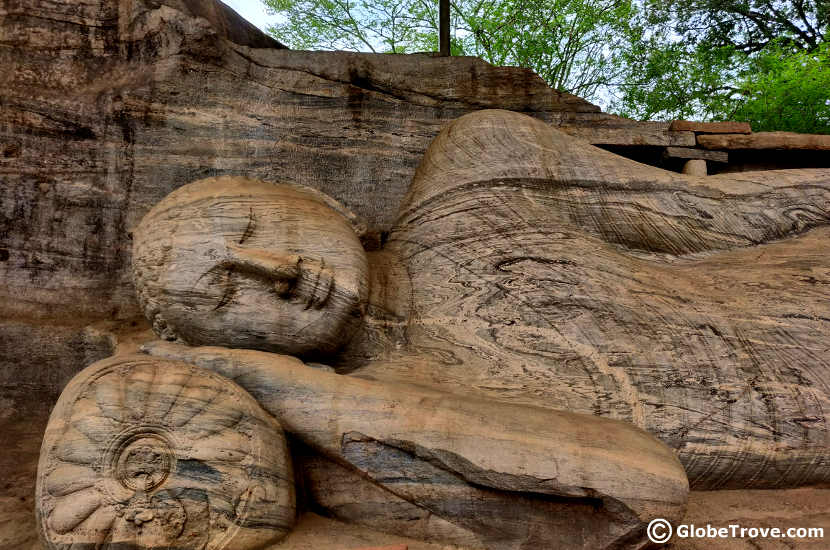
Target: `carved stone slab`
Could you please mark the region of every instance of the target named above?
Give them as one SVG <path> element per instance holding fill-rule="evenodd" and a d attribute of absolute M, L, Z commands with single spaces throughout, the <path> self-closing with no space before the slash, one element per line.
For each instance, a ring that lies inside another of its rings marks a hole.
<path fill-rule="evenodd" d="M 729 150 L 746 149 L 761 150 L 765 149 L 830 151 L 830 136 L 826 135 L 802 134 L 787 132 L 760 132 L 747 135 L 741 134 L 727 134 L 697 135 L 697 144 L 706 149 L 725 149 Z"/>
<path fill-rule="evenodd" d="M 674 120 L 669 127 L 669 131 L 690 131 L 698 133 L 719 134 L 729 133 L 732 134 L 751 134 L 751 129 L 750 124 L 746 122 L 736 122 L 732 121 L 716 122 L 699 122 L 680 120 Z"/>
<path fill-rule="evenodd" d="M 667 147 L 664 152 L 664 156 L 669 158 L 688 159 L 700 159 L 715 162 L 724 163 L 728 163 L 728 153 L 724 151 L 710 151 L 687 147 Z"/>
<path fill-rule="evenodd" d="M 691 147 L 695 145 L 695 137 L 693 132 L 672 130 L 668 122 L 659 122 L 651 121 L 641 122 L 610 114 L 598 112 L 558 112 L 553 115 L 553 123 L 559 130 L 598 145 L 637 146 L 672 146 Z"/>
<path fill-rule="evenodd" d="M 645 146 L 694 146 L 695 142 L 694 134 L 690 132 L 676 132 L 668 130 L 665 123 L 642 122 L 635 127 L 628 128 L 622 127 L 564 126 L 558 128 L 563 132 L 582 139 L 590 143 L 600 145 Z"/>
<path fill-rule="evenodd" d="M 50 549 L 81 548 L 239 550 L 259 548 L 284 536 L 293 525 L 295 514 L 294 479 L 282 428 L 243 389 L 221 377 L 191 365 L 141 356 L 120 356 L 97 362 L 78 374 L 65 389 L 52 413 L 44 438 L 37 474 L 36 509 L 41 536 Z"/>

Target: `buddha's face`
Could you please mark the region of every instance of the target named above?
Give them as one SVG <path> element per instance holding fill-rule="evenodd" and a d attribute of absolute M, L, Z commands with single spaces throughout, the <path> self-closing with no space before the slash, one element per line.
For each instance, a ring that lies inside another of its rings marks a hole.
<path fill-rule="evenodd" d="M 134 232 L 134 275 L 142 304 L 151 320 L 163 324 L 164 332 L 193 345 L 213 345 L 264 350 L 295 355 L 329 354 L 348 340 L 361 320 L 368 292 L 368 269 L 366 257 L 359 240 L 346 218 L 323 202 L 315 193 L 301 188 L 246 179 L 225 177 L 195 182 L 172 193 L 149 212 Z"/>

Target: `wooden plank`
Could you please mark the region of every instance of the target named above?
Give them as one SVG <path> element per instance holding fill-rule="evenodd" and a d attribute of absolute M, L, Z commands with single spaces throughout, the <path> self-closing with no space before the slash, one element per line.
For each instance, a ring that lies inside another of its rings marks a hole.
<path fill-rule="evenodd" d="M 726 121 L 720 122 L 699 122 L 680 120 L 676 120 L 671 123 L 669 129 L 673 131 L 692 131 L 698 133 L 723 134 L 750 134 L 752 131 L 749 123 L 745 122 Z"/>
<path fill-rule="evenodd" d="M 728 153 L 723 151 L 715 151 L 703 150 L 695 148 L 679 147 L 667 147 L 664 153 L 664 157 L 682 159 L 700 159 L 715 162 L 724 163 L 728 163 Z"/>
<path fill-rule="evenodd" d="M 830 135 L 802 134 L 790 132 L 761 132 L 748 135 L 741 134 L 697 135 L 697 144 L 706 149 L 726 149 L 730 150 L 741 149 L 758 149 L 830 151 Z"/>

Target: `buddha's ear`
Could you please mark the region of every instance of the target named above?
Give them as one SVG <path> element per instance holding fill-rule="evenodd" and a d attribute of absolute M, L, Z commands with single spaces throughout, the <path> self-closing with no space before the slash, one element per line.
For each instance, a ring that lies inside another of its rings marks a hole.
<path fill-rule="evenodd" d="M 368 225 L 366 221 L 337 200 L 317 189 L 305 185 L 293 183 L 288 184 L 280 183 L 283 185 L 288 185 L 311 195 L 342 215 L 350 224 L 353 230 L 361 240 L 365 237 L 368 232 Z"/>

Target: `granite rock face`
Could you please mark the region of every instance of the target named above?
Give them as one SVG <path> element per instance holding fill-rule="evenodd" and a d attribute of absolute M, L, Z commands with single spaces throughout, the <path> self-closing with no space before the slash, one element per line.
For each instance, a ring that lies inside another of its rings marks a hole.
<path fill-rule="evenodd" d="M 288 433 L 310 448 L 346 467 L 343 471 L 314 468 L 306 478 L 318 506 L 351 499 L 363 518 L 375 518 L 378 529 L 473 548 L 508 550 L 544 548 L 641 548 L 647 523 L 654 517 L 680 519 L 688 490 L 686 475 L 671 449 L 630 424 L 562 410 L 557 411 L 491 399 L 467 399 L 463 388 L 375 382 L 304 365 L 297 357 L 332 358 L 359 331 L 368 308 L 381 308 L 386 304 L 370 303 L 368 259 L 342 206 L 313 189 L 242 178 L 222 177 L 197 181 L 174 191 L 147 214 L 134 233 L 133 265 L 138 298 L 157 335 L 204 348 L 157 342 L 143 347 L 151 354 L 205 367 L 238 382 L 284 425 Z M 387 265 L 379 270 L 385 284 L 374 279 L 374 296 L 416 297 L 397 293 L 410 285 Z M 429 278 L 442 270 L 423 276 L 412 274 L 421 291 L 439 290 L 442 285 Z M 452 227 L 432 227 L 452 239 Z M 409 328 L 417 331 L 420 320 L 413 314 Z M 417 351 L 416 360 L 428 359 L 430 353 Z"/>
<path fill-rule="evenodd" d="M 405 193 L 428 144 L 449 120 L 490 106 L 521 112 L 598 143 L 649 147 L 694 146 L 694 132 L 659 123 L 637 126 L 570 96 L 553 92 L 529 70 L 493 67 L 476 59 L 290 51 L 241 22 L 221 4 L 191 0 L 102 0 L 44 4 L 4 0 L 0 28 L 0 152 L 0 398 L 9 414 L 0 427 L 15 440 L 15 456 L 30 457 L 53 399 L 75 371 L 128 345 L 116 332 L 145 329 L 130 278 L 132 231 L 155 203 L 187 182 L 232 174 L 305 186 L 328 193 L 365 219 L 364 245 L 379 248 L 404 203 L 387 248 L 367 254 L 372 289 L 395 288 L 388 296 L 370 295 L 366 328 L 333 366 L 357 375 L 341 386 L 328 375 L 299 372 L 287 382 L 314 381 L 333 395 L 368 400 L 382 381 L 465 388 L 479 411 L 481 400 L 572 410 L 637 424 L 676 448 L 697 487 L 791 486 L 827 480 L 824 363 L 812 351 L 826 348 L 822 284 L 826 276 L 827 175 L 796 173 L 701 180 L 670 176 L 592 152 L 589 158 L 566 145 L 560 174 L 547 164 L 492 156 L 483 177 L 477 143 L 463 143 L 467 132 L 449 138 L 452 126 L 424 162 L 407 199 Z M 376 497 L 374 513 L 427 501 L 453 514 L 450 486 L 435 494 L 402 484 L 378 496 L 322 461 L 306 473 L 315 490 L 336 489 L 315 499 L 347 520 L 364 514 L 352 496 Z M 349 432 L 327 432 L 295 422 L 293 432 L 325 435 L 305 443 L 345 462 L 364 455 L 435 450 L 430 444 L 393 449 L 399 429 L 380 414 L 368 432 L 358 417 Z M 646 481 L 598 477 L 606 494 L 655 489 Z M 487 480 L 500 490 L 521 477 L 505 450 L 506 462 Z M 455 530 L 437 520 L 420 528 L 464 542 L 478 524 Z M 32 480 L 6 457 L 0 471 L 17 489 Z M 459 460 L 449 469 L 476 484 L 481 473 Z M 505 126 L 502 112 L 485 115 L 484 130 Z M 522 124 L 529 134 L 545 135 L 548 126 L 529 119 Z M 510 405 L 494 404 L 496 424 L 510 420 Z M 55 525 L 66 534 L 80 510 L 74 509 Z M 469 428 L 452 406 L 438 417 Z M 681 497 L 659 490 L 679 518 Z M 448 164 L 439 157 L 459 143 L 474 161 L 455 151 Z M 639 511 L 649 495 L 634 494 L 626 506 Z M 364 464 L 360 480 L 389 473 Z M 621 522 L 639 533 L 647 513 L 637 512 L 637 520 Z M 672 412 L 677 404 L 700 404 L 700 408 Z M 291 420 L 292 409 L 268 408 Z M 685 485 L 670 482 L 676 493 L 685 495 Z M 551 357 L 562 368 L 544 370 Z M 603 130 L 583 129 L 589 119 Z M 292 418 L 303 420 L 304 402 Z M 412 313 L 409 328 L 398 317 Z M 667 480 L 683 478 L 678 467 Z M 403 337 L 401 348 L 386 345 Z"/>
<path fill-rule="evenodd" d="M 350 224 L 314 198 L 287 186 L 230 178 L 207 179 L 179 189 L 152 210 L 136 233 L 135 271 L 142 302 L 161 337 L 198 345 L 222 344 L 298 355 L 336 330 L 338 313 L 354 310 L 351 300 L 317 300 L 338 291 L 302 292 L 304 279 L 331 280 L 343 296 L 353 296 L 355 266 L 370 279 L 364 322 L 346 345 L 323 358 L 341 374 L 307 368 L 295 358 L 249 350 L 157 344 L 146 348 L 154 354 L 203 366 L 238 381 L 299 440 L 334 463 L 312 456 L 303 467 L 314 503 L 338 517 L 417 537 L 483 548 L 562 547 L 619 547 L 635 541 L 648 513 L 668 518 L 683 484 L 653 485 L 672 452 L 629 451 L 623 426 L 637 425 L 673 448 L 695 488 L 785 488 L 828 483 L 826 362 L 815 351 L 829 346 L 823 324 L 829 316 L 820 286 L 825 278 L 830 171 L 797 170 L 705 177 L 677 174 L 639 164 L 591 146 L 531 117 L 504 110 L 483 110 L 454 120 L 433 140 L 418 168 L 386 247 L 370 253 L 343 244 Z M 587 537 L 589 512 L 573 501 L 556 510 L 518 498 L 521 492 L 618 500 L 642 519 L 641 523 L 595 514 L 589 522 L 610 540 Z M 331 265 L 333 275 L 302 276 L 303 257 L 313 266 Z M 301 334 L 268 317 L 272 311 L 300 322 Z M 598 416 L 629 423 L 592 427 Z M 660 506 L 643 514 L 631 499 Z M 620 487 L 636 487 L 647 495 L 626 495 Z M 511 492 L 509 497 L 485 491 L 481 487 Z M 481 508 L 453 507 L 459 500 Z M 540 453 L 532 438 L 543 434 Z M 320 303 L 324 316 L 308 310 Z M 483 451 L 491 467 L 480 468 Z"/>
<path fill-rule="evenodd" d="M 749 122 L 735 122 L 731 121 L 717 122 L 698 122 L 682 120 L 674 120 L 668 128 L 673 131 L 691 131 L 696 133 L 709 134 L 751 134 L 751 128 Z"/>
<path fill-rule="evenodd" d="M 172 190 L 206 176 L 236 175 L 301 184 L 325 191 L 356 212 L 368 224 L 367 246 L 380 246 L 426 146 L 446 122 L 471 111 L 492 107 L 512 108 L 550 122 L 554 113 L 597 110 L 579 98 L 554 92 L 529 70 L 493 67 L 477 59 L 290 51 L 241 20 L 220 2 L 191 0 L 99 0 L 39 3 L 28 0 L 0 0 L 0 201 L 0 398 L 9 413 L 0 426 L 15 442 L 15 452 L 0 464 L 2 475 L 23 495 L 34 481 L 25 472 L 17 483 L 17 458 L 35 454 L 50 408 L 71 377 L 89 364 L 130 346 L 129 332 L 147 331 L 134 294 L 130 273 L 131 233 L 144 214 Z"/>

